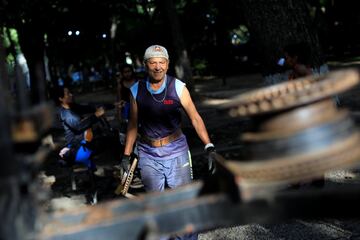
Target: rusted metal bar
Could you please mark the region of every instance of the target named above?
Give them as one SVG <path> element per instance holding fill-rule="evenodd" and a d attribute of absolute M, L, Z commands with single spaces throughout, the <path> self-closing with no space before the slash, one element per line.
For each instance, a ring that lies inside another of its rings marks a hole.
<path fill-rule="evenodd" d="M 18 240 L 26 238 L 28 233 L 33 230 L 34 222 L 29 220 L 34 217 L 28 207 L 30 206 L 27 196 L 21 191 L 27 189 L 21 187 L 23 182 L 21 171 L 22 167 L 19 159 L 15 157 L 13 143 L 11 133 L 11 117 L 9 105 L 9 100 L 7 92 L 9 90 L 5 82 L 6 82 L 8 78 L 6 68 L 2 34 L 0 34 L 0 78 L 2 79 L 0 89 L 0 151 L 1 155 L 0 162 L 0 215 L 2 219 L 2 223 L 0 226 L 0 239 L 11 239 Z"/>
<path fill-rule="evenodd" d="M 52 106 L 44 103 L 31 108 L 27 108 L 29 100 L 27 97 L 27 91 L 22 84 L 21 80 L 17 81 L 17 94 L 10 98 L 6 67 L 2 34 L 0 35 L 0 128 L 0 151 L 1 155 L 0 162 L 0 214 L 2 218 L 2 223 L 0 227 L 0 239 L 11 239 L 15 240 L 32 239 L 36 239 L 35 231 L 38 220 L 38 206 L 36 194 L 39 194 L 39 189 L 34 178 L 48 151 L 39 148 L 43 134 L 49 130 L 52 122 Z M 15 97 L 20 107 L 12 109 Z"/>
<path fill-rule="evenodd" d="M 134 197 L 131 195 L 127 195 L 131 183 L 133 179 L 135 170 L 136 170 L 138 160 L 136 157 L 134 158 L 128 173 L 124 173 L 121 180 L 120 184 L 117 187 L 115 191 L 115 194 L 119 195 L 120 194 L 124 196 Z"/>
<path fill-rule="evenodd" d="M 44 134 L 48 131 L 52 125 L 53 117 L 53 106 L 48 103 L 44 103 L 33 106 L 20 114 L 14 114 L 12 122 L 12 138 L 14 143 L 24 143 L 35 142 L 39 141 Z"/>
<path fill-rule="evenodd" d="M 0 172 L 0 177 L 5 177 L 12 176 L 18 169 L 18 165 L 16 161 L 11 161 L 13 152 L 11 137 L 11 132 L 9 127 L 11 122 L 10 117 L 11 117 L 10 113 L 9 104 L 7 97 L 9 96 L 7 87 L 8 77 L 5 59 L 5 49 L 3 45 L 4 40 L 3 39 L 3 35 L 4 34 L 0 33 L 0 80 L 1 78 L 0 85 L 0 145 L 0 150 L 1 156 L 0 165 L 1 163 Z"/>
<path fill-rule="evenodd" d="M 4 55 L 3 38 L 2 34 L 0 34 L 0 77 L 1 81 L 0 94 L 0 150 L 1 154 L 0 165 L 0 214 L 2 217 L 2 223 L 0 227 L 0 239 L 19 239 L 16 230 L 13 226 L 15 221 L 16 216 L 14 212 L 18 205 L 20 200 L 18 196 L 20 195 L 16 186 L 17 185 L 16 174 L 19 169 L 19 165 L 17 161 L 13 159 L 13 151 L 11 137 L 11 133 L 9 128 L 10 124 L 10 115 L 8 107 L 6 103 L 6 96 L 5 92 L 7 88 L 5 88 L 8 77 L 7 75 Z"/>
<path fill-rule="evenodd" d="M 360 152 L 358 147 L 360 143 L 360 134 L 347 110 L 337 108 L 332 99 L 332 94 L 337 94 L 350 88 L 359 83 L 359 74 L 357 70 L 351 70 L 336 71 L 324 76 L 311 76 L 261 89 L 255 90 L 241 95 L 229 103 L 223 105 L 221 111 L 226 111 L 234 117 L 247 117 L 252 119 L 253 127 L 247 132 L 242 134 L 242 143 L 244 144 L 243 159 L 227 160 L 227 166 L 248 182 L 261 183 L 272 181 L 278 182 L 283 181 L 288 183 L 320 177 L 327 171 L 340 168 L 346 168 L 358 163 L 360 158 Z"/>

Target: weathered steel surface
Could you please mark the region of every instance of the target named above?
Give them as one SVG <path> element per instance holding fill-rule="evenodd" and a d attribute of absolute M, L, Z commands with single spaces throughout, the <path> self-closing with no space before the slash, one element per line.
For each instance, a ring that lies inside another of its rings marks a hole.
<path fill-rule="evenodd" d="M 360 156 L 360 151 L 358 147 L 360 143 L 360 135 L 348 111 L 343 109 L 338 109 L 331 96 L 346 90 L 358 84 L 359 80 L 358 72 L 354 69 L 334 72 L 323 76 L 311 76 L 261 89 L 250 92 L 233 99 L 233 101 L 222 106 L 222 111 L 228 111 L 233 117 L 248 117 L 252 119 L 253 125 L 249 132 L 244 133 L 240 136 L 244 145 L 243 159 L 230 160 L 226 161 L 228 168 L 236 172 L 236 175 L 241 176 L 245 182 L 257 183 L 272 182 L 280 182 L 287 184 L 303 180 L 320 177 L 327 171 L 334 169 L 351 167 L 355 164 L 359 164 Z"/>
<path fill-rule="evenodd" d="M 0 36 L 0 130 L 0 206 L 0 214 L 2 223 L 0 227 L 0 239 L 9 239 L 18 240 L 27 238 L 31 240 L 31 234 L 34 233 L 35 226 L 36 208 L 34 205 L 33 192 L 32 171 L 33 169 L 30 163 L 26 161 L 28 156 L 25 154 L 21 156 L 15 156 L 14 144 L 12 140 L 11 127 L 10 127 L 13 122 L 11 108 L 13 102 L 8 90 L 9 85 L 8 82 L 7 68 L 5 62 L 5 49 L 3 46 L 4 41 L 2 33 Z"/>
<path fill-rule="evenodd" d="M 264 88 L 262 88 L 242 94 L 232 99 L 227 103 L 222 106 L 222 110 L 228 111 L 231 116 L 236 117 L 246 117 L 278 112 L 308 104 L 310 104 L 320 100 L 328 98 L 345 91 L 353 87 L 359 83 L 359 74 L 357 70 L 348 70 L 336 71 L 326 75 L 320 76 L 313 75 Z"/>
<path fill-rule="evenodd" d="M 231 226 L 236 224 L 263 223 L 273 223 L 296 217 L 308 218 L 319 217 L 356 217 L 360 212 L 360 208 L 356 207 L 360 196 L 360 192 L 356 186 L 341 188 L 318 190 L 310 189 L 295 191 L 288 190 L 276 191 L 267 190 L 267 194 L 259 195 L 252 195 L 251 199 L 246 196 L 247 190 L 243 186 L 240 179 L 234 176 L 220 165 L 220 174 L 206 182 L 200 181 L 175 190 L 144 195 L 137 199 L 122 201 L 115 201 L 86 208 L 70 213 L 53 216 L 48 222 L 39 239 L 67 239 L 99 239 L 105 238 L 110 240 L 121 239 L 157 239 L 162 235 L 187 233 L 193 231 L 202 231 L 219 227 Z"/>

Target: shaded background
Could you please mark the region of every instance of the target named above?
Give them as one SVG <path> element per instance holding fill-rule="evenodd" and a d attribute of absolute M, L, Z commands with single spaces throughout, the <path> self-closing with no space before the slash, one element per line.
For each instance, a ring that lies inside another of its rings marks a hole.
<path fill-rule="evenodd" d="M 353 0 L 348 1 L 330 0 L 308 0 L 292 1 L 284 0 L 256 1 L 246 0 L 236 1 L 232 0 L 226 1 L 191 0 L 187 1 L 171 0 L 125 0 L 121 1 L 109 0 L 100 1 L 90 0 L 61 1 L 55 0 L 44 1 L 40 0 L 2 0 L 0 4 L 0 25 L 9 76 L 6 84 L 10 89 L 14 89 L 16 66 L 20 66 L 23 74 L 17 76 L 32 84 L 32 101 L 37 102 L 42 90 L 37 82 L 53 85 L 68 83 L 81 86 L 86 90 L 91 89 L 90 85 L 95 83 L 110 86 L 114 85 L 113 80 L 119 64 L 127 62 L 133 65 L 141 77 L 143 72 L 142 59 L 144 49 L 151 44 L 162 44 L 168 48 L 172 62 L 170 72 L 186 82 L 190 89 L 194 80 L 207 76 L 221 77 L 226 85 L 226 78 L 231 75 L 253 72 L 259 72 L 266 76 L 283 71 L 276 64 L 277 60 L 282 54 L 282 48 L 287 45 L 304 41 L 310 46 L 309 57 L 309 64 L 315 68 L 322 66 L 327 61 L 335 58 L 354 57 L 358 56 L 360 39 L 355 32 L 360 23 L 360 18 L 357 12 L 360 2 Z M 23 67 L 25 60 L 28 68 Z"/>

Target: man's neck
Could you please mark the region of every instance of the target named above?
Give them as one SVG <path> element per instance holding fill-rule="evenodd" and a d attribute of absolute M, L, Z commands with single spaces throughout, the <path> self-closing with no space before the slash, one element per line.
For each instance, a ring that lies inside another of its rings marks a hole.
<path fill-rule="evenodd" d="M 160 89 L 164 81 L 164 79 L 160 80 L 162 81 L 151 81 L 150 79 L 149 83 L 150 81 L 150 87 L 154 90 L 156 91 L 157 89 L 158 91 L 159 87 Z"/>
<path fill-rule="evenodd" d="M 157 81 L 153 79 L 149 78 L 150 87 L 155 91 L 159 89 L 163 84 L 166 78 L 165 76 L 164 78 L 159 81 Z"/>

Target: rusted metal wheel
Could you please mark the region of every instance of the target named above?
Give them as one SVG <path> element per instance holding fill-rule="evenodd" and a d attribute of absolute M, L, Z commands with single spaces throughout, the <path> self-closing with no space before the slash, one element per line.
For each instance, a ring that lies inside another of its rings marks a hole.
<path fill-rule="evenodd" d="M 353 87 L 359 83 L 359 73 L 355 70 L 344 70 L 340 71 L 335 71 L 326 75 L 318 76 L 313 75 L 295 80 L 282 83 L 241 94 L 222 106 L 222 110 L 228 110 L 230 115 L 234 117 L 249 117 L 257 115 L 275 112 L 276 113 L 304 105 L 310 104 L 343 92 Z"/>
<path fill-rule="evenodd" d="M 250 132 L 244 133 L 240 136 L 245 147 L 244 158 L 237 160 L 227 160 L 225 164 L 232 171 L 243 180 L 251 182 L 262 183 L 270 181 L 287 182 L 294 182 L 318 177 L 329 170 L 349 167 L 360 162 L 360 135 L 347 110 L 338 108 L 334 102 L 332 97 L 353 87 L 359 83 L 359 73 L 355 70 L 344 70 L 334 72 L 321 76 L 311 76 L 242 94 L 222 106 L 220 111 L 225 111 L 233 117 L 242 117 L 251 118 L 254 125 Z"/>

